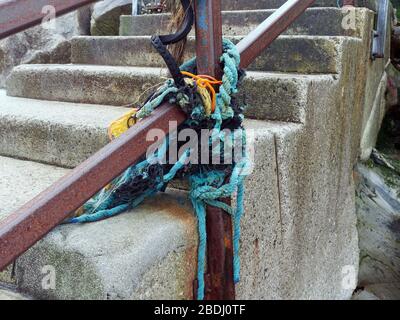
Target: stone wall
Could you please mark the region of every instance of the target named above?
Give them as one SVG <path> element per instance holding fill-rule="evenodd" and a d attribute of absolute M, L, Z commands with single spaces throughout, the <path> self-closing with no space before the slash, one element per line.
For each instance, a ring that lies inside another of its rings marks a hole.
<path fill-rule="evenodd" d="M 378 165 L 371 160 L 366 164 L 359 164 L 357 167 L 356 176 L 358 181 L 357 188 L 357 207 L 360 256 L 359 288 L 361 292 L 356 295 L 368 293 L 372 294 L 378 299 L 400 299 L 400 215 L 399 211 L 400 205 L 399 197 L 400 179 L 397 169 L 391 169 L 384 165 Z M 398 161 L 389 161 L 389 167 L 393 164 L 397 167 L 399 166 Z"/>
<path fill-rule="evenodd" d="M 132 0 L 106 0 L 97 2 L 93 7 L 91 21 L 91 34 L 98 36 L 104 36 L 119 35 L 119 21 L 121 15 L 130 15 L 132 11 Z"/>
<path fill-rule="evenodd" d="M 102 0 L 93 5 L 89 5 L 71 13 L 58 17 L 55 21 L 55 29 L 49 29 L 40 25 L 14 35 L 0 41 L 0 88 L 4 88 L 6 79 L 14 67 L 21 64 L 40 63 L 69 63 L 71 51 L 69 41 L 73 36 L 86 35 L 106 36 L 107 35 L 118 35 L 120 15 L 126 14 L 130 14 L 132 9 L 132 0 Z"/>
<path fill-rule="evenodd" d="M 90 18 L 90 7 L 86 7 L 76 11 L 55 19 L 55 29 L 51 28 L 46 28 L 40 25 L 11 36 L 0 41 L 0 88 L 5 87 L 5 82 L 12 69 L 19 64 L 34 63 L 69 63 L 70 59 L 70 50 L 69 39 L 77 35 L 85 35 L 89 34 Z"/>

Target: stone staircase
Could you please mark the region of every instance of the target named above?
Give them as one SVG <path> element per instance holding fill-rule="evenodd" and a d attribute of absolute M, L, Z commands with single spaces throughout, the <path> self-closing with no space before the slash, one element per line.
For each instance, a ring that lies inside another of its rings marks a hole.
<path fill-rule="evenodd" d="M 343 267 L 352 267 L 356 277 L 358 268 L 358 250 L 352 169 L 360 153 L 360 140 L 376 99 L 384 75 L 385 60 L 369 61 L 374 14 L 367 7 L 355 10 L 355 29 L 342 29 L 343 11 L 337 8 L 335 0 L 323 0 L 309 10 L 250 67 L 242 91 L 246 93 L 248 105 L 246 124 L 254 147 L 254 172 L 248 179 L 241 245 L 242 279 L 237 288 L 238 299 L 349 299 L 356 285 L 343 286 Z M 121 17 L 121 37 L 77 37 L 72 40 L 71 65 L 22 65 L 15 68 L 7 81 L 7 90 L 0 93 L 0 220 L 79 164 L 107 143 L 107 125 L 128 110 L 122 106 L 133 102 L 148 88 L 162 82 L 166 74 L 161 60 L 149 43 L 150 35 L 164 30 L 169 15 Z M 22 256 L 5 272 L 0 275 L 0 282 L 15 284 L 19 291 L 38 299 L 189 299 L 193 297 L 192 284 L 196 272 L 197 250 L 196 220 L 184 190 L 170 189 L 131 212 L 93 224 L 60 226 Z M 223 0 L 224 36 L 238 41 L 283 3 L 283 0 Z M 49 289 L 42 285 L 45 277 L 54 277 L 56 287 Z M 189 39 L 187 57 L 192 56 L 194 51 L 193 37 Z M 366 5 L 372 9 L 375 2 L 367 0 Z"/>

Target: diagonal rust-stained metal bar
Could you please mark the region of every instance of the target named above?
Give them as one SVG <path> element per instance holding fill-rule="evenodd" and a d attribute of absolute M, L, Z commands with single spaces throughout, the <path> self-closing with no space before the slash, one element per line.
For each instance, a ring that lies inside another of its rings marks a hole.
<path fill-rule="evenodd" d="M 317 0 L 289 0 L 279 8 L 246 37 L 241 41 L 239 42 L 237 46 L 241 55 L 241 67 L 246 68 L 251 64 L 258 55 L 262 52 L 280 35 L 309 7 Z"/>
<path fill-rule="evenodd" d="M 51 15 L 55 14 L 57 17 L 77 9 L 85 5 L 98 1 L 99 0 L 11 0 L 13 1 L 8 0 L 4 1 L 0 1 L 0 39 L 1 39 L 41 23 L 45 17 L 53 18 Z"/>
<path fill-rule="evenodd" d="M 21 208 L 12 213 L 9 217 L 0 222 L 0 271 L 6 267 L 33 245 L 112 180 L 133 164 L 144 154 L 153 141 L 146 141 L 146 137 L 149 130 L 156 128 L 169 132 L 176 129 L 168 127 L 171 121 L 175 121 L 178 125 L 185 121 L 186 116 L 179 107 L 166 103 L 160 107 L 150 116 L 133 127 L 118 139 L 114 140 L 86 161 Z M 275 14 L 274 19 L 267 19 L 268 23 L 263 23 L 256 33 L 252 33 L 238 44 L 242 58 L 241 66 L 246 69 L 258 56 L 284 29 L 277 25 L 284 21 L 285 26 L 289 26 L 306 8 L 305 3 L 310 6 L 314 1 L 302 0 L 290 0 L 291 5 Z M 17 24 L 9 32 L 11 34 L 19 31 L 21 27 Z M 253 43 L 262 43 L 257 47 Z M 231 261 L 230 257 L 226 257 L 227 261 Z M 224 230 L 229 228 L 224 226 Z"/>

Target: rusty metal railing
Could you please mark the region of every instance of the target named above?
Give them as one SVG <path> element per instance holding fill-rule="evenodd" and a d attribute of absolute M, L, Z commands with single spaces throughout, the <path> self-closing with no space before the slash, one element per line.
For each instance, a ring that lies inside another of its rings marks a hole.
<path fill-rule="evenodd" d="M 0 2 L 0 39 L 24 30 L 30 27 L 40 24 L 47 14 L 59 16 L 65 14 L 88 4 L 98 1 L 99 0 L 7 0 Z"/>
<path fill-rule="evenodd" d="M 156 128 L 169 132 L 177 129 L 169 127 L 172 120 L 179 125 L 185 121 L 186 116 L 179 107 L 165 103 L 150 116 L 130 129 L 118 139 L 113 141 L 38 196 L 13 213 L 0 223 L 0 270 L 3 269 L 32 246 L 111 181 L 138 160 L 152 143 L 145 140 L 149 130 Z M 232 282 L 231 247 L 230 242 L 232 230 L 229 217 L 218 209 L 208 207 L 209 227 L 208 231 L 213 240 L 208 250 L 224 258 L 208 261 L 208 273 L 214 274 L 209 279 L 206 290 L 206 299 L 234 299 L 234 286 Z M 313 4 L 316 0 L 289 0 L 280 8 L 238 44 L 242 60 L 241 67 L 246 68 L 283 32 L 309 7 Z M 195 0 L 196 19 L 205 18 L 206 26 L 197 24 L 197 43 L 198 71 L 217 76 L 221 73 L 219 60 L 222 50 L 221 0 Z M 5 20 L 6 31 L 2 29 L 1 35 L 10 35 L 40 22 L 38 5 L 34 6 L 35 10 L 29 14 L 32 2 L 43 5 L 51 3 L 63 13 L 93 1 L 82 1 L 41 0 L 27 1 L 19 0 L 14 2 L 19 4 L 22 14 L 14 13 L 15 21 Z M 62 6 L 60 2 L 70 4 Z"/>

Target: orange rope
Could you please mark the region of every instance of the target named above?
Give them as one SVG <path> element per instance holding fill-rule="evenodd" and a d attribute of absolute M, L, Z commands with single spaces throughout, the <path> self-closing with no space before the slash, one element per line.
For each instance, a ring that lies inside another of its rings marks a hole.
<path fill-rule="evenodd" d="M 206 88 L 209 92 L 211 96 L 212 102 L 212 112 L 214 112 L 216 107 L 216 92 L 213 86 L 216 85 L 221 85 L 222 83 L 223 82 L 218 80 L 213 77 L 206 75 L 195 75 L 191 73 L 182 70 L 182 74 L 189 77 L 193 78 L 196 82 L 198 86 L 202 88 Z"/>

